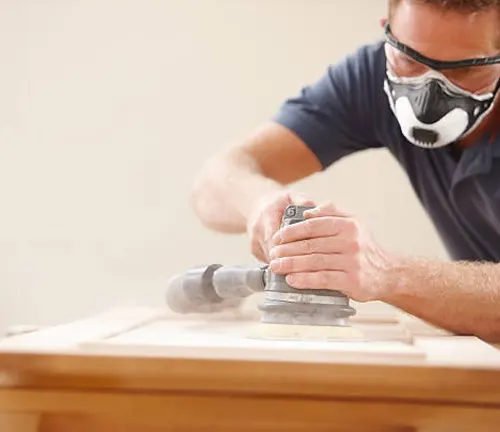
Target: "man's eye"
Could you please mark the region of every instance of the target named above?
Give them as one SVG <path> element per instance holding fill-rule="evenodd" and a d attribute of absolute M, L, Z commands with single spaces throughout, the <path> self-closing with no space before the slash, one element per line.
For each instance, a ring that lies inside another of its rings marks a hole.
<path fill-rule="evenodd" d="M 402 62 L 406 65 L 413 66 L 411 65 L 416 65 L 416 62 L 412 59 L 406 56 L 401 58 Z"/>
<path fill-rule="evenodd" d="M 459 69 L 451 70 L 449 71 L 449 75 L 454 77 L 457 78 L 472 78 L 484 75 L 484 71 L 476 67 L 464 67 Z"/>
<path fill-rule="evenodd" d="M 421 71 L 426 67 L 420 63 L 409 57 L 405 56 L 402 61 L 402 65 L 409 70 L 416 71 L 414 72 L 419 72 Z"/>
<path fill-rule="evenodd" d="M 457 77 L 463 77 L 469 75 L 470 75 L 471 71 L 468 71 L 464 68 L 460 68 L 462 69 L 452 69 L 445 73 L 446 74 L 450 76 Z"/>
<path fill-rule="evenodd" d="M 477 68 L 469 67 L 462 67 L 464 68 L 457 69 L 456 72 L 458 74 L 467 75 L 480 72 Z"/>

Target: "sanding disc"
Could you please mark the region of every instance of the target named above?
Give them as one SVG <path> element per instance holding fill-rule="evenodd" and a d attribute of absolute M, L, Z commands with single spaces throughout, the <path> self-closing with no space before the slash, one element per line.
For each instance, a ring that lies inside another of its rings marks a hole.
<path fill-rule="evenodd" d="M 251 329 L 248 335 L 249 338 L 258 339 L 284 340 L 317 341 L 354 341 L 358 342 L 365 339 L 363 333 L 359 330 L 350 326 L 326 326 L 320 325 L 316 326 L 308 325 L 295 325 L 277 324 L 259 323 Z"/>

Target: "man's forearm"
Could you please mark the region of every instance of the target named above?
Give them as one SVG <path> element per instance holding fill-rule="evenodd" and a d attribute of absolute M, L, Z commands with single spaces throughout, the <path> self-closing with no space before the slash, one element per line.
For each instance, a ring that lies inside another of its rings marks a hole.
<path fill-rule="evenodd" d="M 267 194 L 284 189 L 281 184 L 261 174 L 257 165 L 253 159 L 242 152 L 234 152 L 208 161 L 193 185 L 190 201 L 196 214 L 203 224 L 212 229 L 227 233 L 243 233 L 246 228 L 247 216 L 261 197 Z"/>
<path fill-rule="evenodd" d="M 397 264 L 389 270 L 387 289 L 384 301 L 402 309 L 430 323 L 458 334 L 474 335 L 489 341 L 500 341 L 500 264 L 463 262 L 433 262 L 422 260 L 401 258 L 396 260 Z"/>

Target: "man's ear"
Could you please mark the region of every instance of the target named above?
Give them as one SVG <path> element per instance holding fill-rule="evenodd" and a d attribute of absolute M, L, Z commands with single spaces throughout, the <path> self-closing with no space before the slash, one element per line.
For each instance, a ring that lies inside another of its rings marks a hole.
<path fill-rule="evenodd" d="M 380 18 L 379 22 L 381 27 L 384 28 L 388 20 L 387 18 Z"/>

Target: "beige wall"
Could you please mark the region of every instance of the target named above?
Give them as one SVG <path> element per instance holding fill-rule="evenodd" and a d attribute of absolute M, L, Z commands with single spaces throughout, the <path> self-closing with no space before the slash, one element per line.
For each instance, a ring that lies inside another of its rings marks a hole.
<path fill-rule="evenodd" d="M 200 262 L 252 263 L 245 237 L 226 237 L 203 230 L 186 203 L 189 183 L 207 156 L 221 149 L 272 115 L 284 99 L 321 74 L 326 66 L 363 42 L 371 42 L 381 35 L 377 21 L 385 12 L 385 0 L 81 0 L 3 0 L 0 18 L 0 196 L 0 325 L 27 323 L 51 323 L 74 318 L 120 303 L 162 304 L 166 277 Z M 398 250 L 425 255 L 445 256 L 441 245 L 396 163 L 385 152 L 371 152 L 349 158 L 324 174 L 297 185 L 319 199 L 330 198 L 358 213 L 372 228 L 382 244 Z"/>

